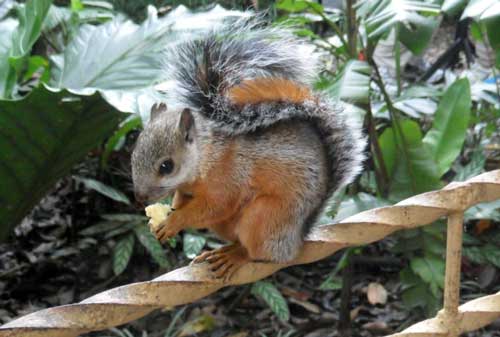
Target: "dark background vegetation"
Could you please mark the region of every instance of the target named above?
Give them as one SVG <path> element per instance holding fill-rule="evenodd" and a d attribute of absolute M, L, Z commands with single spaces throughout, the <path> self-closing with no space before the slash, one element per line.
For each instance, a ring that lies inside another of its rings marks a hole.
<path fill-rule="evenodd" d="M 76 302 L 108 288 L 132 282 L 147 280 L 188 263 L 198 252 L 225 244 L 209 232 L 187 231 L 163 248 L 148 231 L 142 207 L 134 202 L 130 174 L 130 154 L 142 123 L 146 121 L 152 104 L 160 100 L 162 49 L 184 37 L 193 37 L 224 21 L 243 15 L 241 10 L 261 11 L 270 24 L 290 24 L 298 36 L 312 42 L 325 65 L 318 75 L 317 88 L 342 101 L 351 115 L 362 122 L 370 143 L 364 173 L 352 186 L 336 195 L 321 223 L 331 223 L 364 210 L 392 204 L 412 195 L 444 187 L 449 182 L 462 181 L 488 170 L 500 168 L 500 88 L 496 80 L 500 61 L 500 3 L 495 0 L 397 1 L 385 0 L 363 1 L 222 1 L 217 4 L 206 1 L 62 1 L 34 0 L 23 2 L 0 0 L 0 244 L 0 324 L 42 308 Z M 375 244 L 347 249 L 313 265 L 291 267 L 255 284 L 224 289 L 206 299 L 178 308 L 167 308 L 118 329 L 90 334 L 94 336 L 215 336 L 226 337 L 263 336 L 373 336 L 393 333 L 432 315 L 441 307 L 444 269 L 445 225 L 442 219 L 426 227 L 397 233 Z M 464 254 L 462 264 L 462 301 L 500 291 L 500 201 L 471 208 L 465 215 Z M 499 336 L 499 322 L 469 336 Z"/>

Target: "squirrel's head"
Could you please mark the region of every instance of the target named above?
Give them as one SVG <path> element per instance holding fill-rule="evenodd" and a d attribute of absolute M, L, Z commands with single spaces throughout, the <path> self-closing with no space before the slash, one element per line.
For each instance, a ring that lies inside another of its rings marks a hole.
<path fill-rule="evenodd" d="M 187 108 L 180 111 L 168 111 L 164 103 L 152 106 L 150 120 L 139 136 L 134 150 L 132 154 L 132 174 L 136 199 L 141 202 L 160 200 L 170 195 L 181 185 L 191 181 L 196 177 L 198 156 L 195 122 L 192 112 Z"/>

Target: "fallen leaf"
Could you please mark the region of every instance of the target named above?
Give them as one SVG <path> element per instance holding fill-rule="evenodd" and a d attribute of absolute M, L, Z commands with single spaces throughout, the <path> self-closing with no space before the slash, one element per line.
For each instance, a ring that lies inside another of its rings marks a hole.
<path fill-rule="evenodd" d="M 321 311 L 319 306 L 315 304 L 305 301 L 303 301 L 293 297 L 289 297 L 289 301 L 296 304 L 301 306 L 310 312 L 317 314 L 319 314 Z"/>
<path fill-rule="evenodd" d="M 288 297 L 292 297 L 301 301 L 306 301 L 311 297 L 311 293 L 302 291 L 298 291 L 294 289 L 287 287 L 282 287 L 281 290 L 282 294 Z"/>
<path fill-rule="evenodd" d="M 242 332 L 241 332 L 227 336 L 228 337 L 247 337 L 249 333 L 250 332 L 244 331 Z"/>
<path fill-rule="evenodd" d="M 198 317 L 193 320 L 188 322 L 183 325 L 178 336 L 181 337 L 189 336 L 199 334 L 199 333 L 212 330 L 215 326 L 215 320 L 212 316 L 208 315 L 203 315 Z"/>
<path fill-rule="evenodd" d="M 386 304 L 388 295 L 386 289 L 379 283 L 371 282 L 368 286 L 367 292 L 367 296 L 369 303 L 373 305 L 378 304 Z"/>
<path fill-rule="evenodd" d="M 359 306 L 355 308 L 350 311 L 350 319 L 353 320 L 358 316 L 360 311 L 363 307 L 361 306 Z"/>
<path fill-rule="evenodd" d="M 368 330 L 372 332 L 383 333 L 389 333 L 392 331 L 391 330 L 385 322 L 377 321 L 373 322 L 370 322 L 366 323 L 361 327 L 364 329 Z"/>

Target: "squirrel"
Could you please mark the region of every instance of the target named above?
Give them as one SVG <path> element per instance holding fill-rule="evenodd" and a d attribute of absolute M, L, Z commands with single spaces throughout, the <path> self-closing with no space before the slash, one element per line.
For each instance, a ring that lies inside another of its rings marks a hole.
<path fill-rule="evenodd" d="M 215 277 L 227 279 L 244 264 L 250 261 L 290 262 L 299 255 L 304 240 L 334 192 L 352 181 L 362 170 L 365 142 L 361 127 L 349 117 L 340 104 L 320 92 L 314 92 L 311 83 L 317 69 L 317 60 L 303 41 L 295 37 L 289 29 L 262 27 L 262 22 L 241 21 L 220 27 L 200 37 L 178 43 L 167 52 L 165 77 L 174 84 L 166 102 L 152 106 L 150 119 L 138 137 L 131 161 L 135 196 L 140 201 L 154 201 L 174 194 L 172 206 L 174 210 L 155 232 L 158 239 L 164 242 L 185 228 L 208 229 L 234 244 L 203 253 L 194 259 L 193 263 L 207 262 Z"/>

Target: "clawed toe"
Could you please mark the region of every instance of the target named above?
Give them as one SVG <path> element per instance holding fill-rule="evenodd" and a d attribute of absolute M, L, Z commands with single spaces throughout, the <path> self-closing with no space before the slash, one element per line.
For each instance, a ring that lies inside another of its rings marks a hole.
<path fill-rule="evenodd" d="M 212 272 L 215 278 L 225 280 L 223 281 L 228 281 L 235 272 L 243 265 L 249 261 L 249 259 L 244 248 L 239 245 L 230 245 L 216 250 L 204 252 L 194 259 L 191 263 L 196 263 L 207 262 L 209 270 Z"/>

